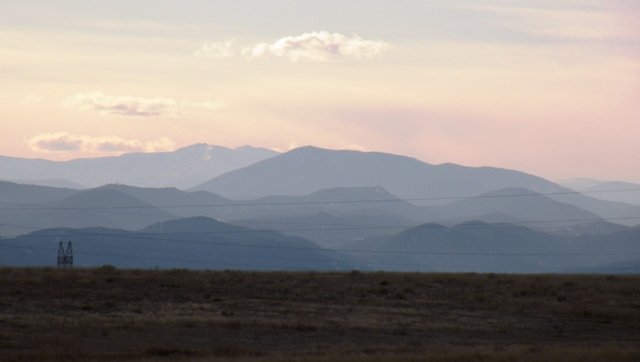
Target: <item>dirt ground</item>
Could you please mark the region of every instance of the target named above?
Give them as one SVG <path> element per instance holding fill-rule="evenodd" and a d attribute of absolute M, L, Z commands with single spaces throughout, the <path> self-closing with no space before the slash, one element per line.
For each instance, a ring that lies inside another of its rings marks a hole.
<path fill-rule="evenodd" d="M 110 266 L 96 269 L 0 269 L 0 361 L 62 360 L 108 360 L 175 361 L 206 360 L 271 361 L 467 361 L 561 360 L 565 361 L 640 360 L 640 276 L 503 275 L 485 274 L 362 273 L 268 272 L 157 270 L 116 270 Z"/>

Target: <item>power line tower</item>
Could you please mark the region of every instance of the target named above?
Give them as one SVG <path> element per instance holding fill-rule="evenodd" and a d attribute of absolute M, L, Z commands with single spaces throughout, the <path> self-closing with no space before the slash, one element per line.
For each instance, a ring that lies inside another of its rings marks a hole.
<path fill-rule="evenodd" d="M 73 266 L 73 257 L 72 242 L 68 240 L 67 246 L 65 251 L 65 249 L 62 241 L 60 241 L 58 250 L 57 263 L 58 267 L 67 268 Z"/>

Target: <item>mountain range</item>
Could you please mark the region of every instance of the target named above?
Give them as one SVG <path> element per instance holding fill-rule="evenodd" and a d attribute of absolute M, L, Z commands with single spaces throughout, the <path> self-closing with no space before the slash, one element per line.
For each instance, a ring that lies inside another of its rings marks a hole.
<path fill-rule="evenodd" d="M 450 225 L 472 220 L 521 224 L 540 229 L 560 228 L 563 233 L 577 234 L 595 232 L 601 233 L 609 228 L 586 226 L 592 223 L 605 222 L 600 216 L 569 204 L 558 202 L 544 195 L 525 189 L 509 188 L 453 201 L 445 205 L 417 206 L 395 196 L 382 187 L 358 187 L 325 189 L 303 196 L 269 196 L 253 200 L 231 200 L 207 191 L 184 191 L 173 188 L 145 188 L 123 185 L 108 185 L 86 190 L 73 190 L 0 182 L 0 235 L 8 236 L 17 235 L 39 228 L 96 226 L 132 230 L 154 223 L 180 217 L 204 216 L 244 226 L 285 230 L 287 234 L 305 237 L 324 246 L 333 246 L 354 241 L 373 234 L 415 226 L 428 222 L 437 222 Z M 18 203 L 20 195 L 25 195 L 26 203 Z"/>
<path fill-rule="evenodd" d="M 499 271 L 501 267 L 514 271 L 582 271 L 593 268 L 620 264 L 637 256 L 638 228 L 629 228 L 640 223 L 640 206 L 596 197 L 631 185 L 601 183 L 586 185 L 584 194 L 536 176 L 517 171 L 490 167 L 469 167 L 451 164 L 433 165 L 409 157 L 375 152 L 343 151 L 304 147 L 280 154 L 268 150 L 248 147 L 233 150 L 209 145 L 195 145 L 172 152 L 151 154 L 134 153 L 111 158 L 85 159 L 49 164 L 50 161 L 13 159 L 9 169 L 0 169 L 0 178 L 28 180 L 37 173 L 43 175 L 37 181 L 71 187 L 52 187 L 0 181 L 0 245 L 27 245 L 36 238 L 48 248 L 66 233 L 79 240 L 113 240 L 115 251 L 137 245 L 136 258 L 153 257 L 148 263 L 126 264 L 124 256 L 112 257 L 122 266 L 171 266 L 171 253 L 189 253 L 191 259 L 210 254 L 216 243 L 246 243 L 251 235 L 261 235 L 278 249 L 293 241 L 291 248 L 324 253 L 322 268 L 363 268 L 393 270 L 432 270 Z M 82 257 L 90 266 L 108 262 L 108 248 L 86 243 L 89 253 Z M 588 250 L 594 257 L 546 257 L 545 253 L 576 254 L 581 250 Z M 311 263 L 283 264 L 285 268 L 313 269 Z M 233 255 L 257 256 L 233 244 Z M 222 268 L 223 260 L 208 256 L 207 262 Z M 109 172 L 126 183 L 108 183 Z M 39 254 L 37 247 L 28 254 L 18 254 L 28 259 Z M 605 257 L 612 250 L 627 254 Z M 10 174 L 16 170 L 29 170 L 30 174 Z M 442 250 L 442 255 L 425 253 L 432 249 Z M 513 255 L 524 249 L 533 251 L 526 255 Z M 97 187 L 73 187 L 75 182 Z M 350 255 L 334 254 L 336 250 L 349 251 Z M 171 234 L 184 241 L 166 240 Z M 240 234 L 247 238 L 232 238 L 227 234 Z M 176 263 L 195 268 L 198 263 Z M 436 266 L 462 264 L 463 268 Z M 66 175 L 58 170 L 76 170 Z M 151 233 L 153 241 L 141 238 Z M 0 158 L 0 166 L 4 166 L 7 158 Z M 478 254 L 483 249 L 492 257 Z M 209 249 L 199 247 L 206 242 Z M 245 258 L 242 264 L 252 264 Z"/>
<path fill-rule="evenodd" d="M 288 152 L 225 174 L 192 188 L 192 190 L 204 190 L 213 192 L 229 198 L 240 199 L 258 198 L 273 195 L 305 195 L 322 189 L 344 187 L 381 186 L 398 197 L 405 199 L 420 199 L 420 204 L 433 204 L 444 203 L 458 196 L 471 196 L 507 187 L 521 187 L 540 192 L 549 192 L 557 190 L 557 185 L 538 177 L 517 171 L 488 167 L 468 167 L 452 164 L 432 165 L 409 157 L 377 152 L 366 152 L 346 150 L 329 150 L 309 146 L 292 150 Z"/>

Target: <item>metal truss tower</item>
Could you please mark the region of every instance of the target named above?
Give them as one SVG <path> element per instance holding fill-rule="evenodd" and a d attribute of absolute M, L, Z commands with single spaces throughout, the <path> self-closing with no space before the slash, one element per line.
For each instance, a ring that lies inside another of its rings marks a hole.
<path fill-rule="evenodd" d="M 60 241 L 58 250 L 57 263 L 58 267 L 68 268 L 73 266 L 73 257 L 72 242 L 68 240 L 67 246 L 65 251 L 65 249 L 62 241 Z"/>

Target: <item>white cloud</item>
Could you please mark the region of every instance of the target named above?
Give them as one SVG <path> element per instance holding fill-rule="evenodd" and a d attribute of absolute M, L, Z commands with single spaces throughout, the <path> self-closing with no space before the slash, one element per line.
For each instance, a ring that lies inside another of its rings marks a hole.
<path fill-rule="evenodd" d="M 233 50 L 234 40 L 230 39 L 223 42 L 213 42 L 205 43 L 197 50 L 194 53 L 195 56 L 207 58 L 228 58 L 232 57 L 237 53 Z"/>
<path fill-rule="evenodd" d="M 287 58 L 291 62 L 307 61 L 312 62 L 324 62 L 332 60 L 347 59 L 372 59 L 377 57 L 382 53 L 391 47 L 388 43 L 378 40 L 367 40 L 354 35 L 350 37 L 337 33 L 331 33 L 324 31 L 317 32 L 305 33 L 301 35 L 281 38 L 272 43 L 261 43 L 245 49 L 243 53 L 251 58 L 261 58 L 270 56 Z"/>
<path fill-rule="evenodd" d="M 111 96 L 98 91 L 94 92 L 82 93 L 68 97 L 65 102 L 65 106 L 76 107 L 83 110 L 93 110 L 108 115 L 130 116 L 141 117 L 166 116 L 171 116 L 176 114 L 178 104 L 175 100 L 155 97 L 151 98 L 128 96 Z"/>
<path fill-rule="evenodd" d="M 271 43 L 259 43 L 254 45 L 242 47 L 239 53 L 234 48 L 234 40 L 230 39 L 222 42 L 213 42 L 205 43 L 193 53 L 198 57 L 211 58 L 229 58 L 239 54 L 251 59 L 271 57 L 278 57 L 285 58 L 292 62 L 306 61 L 311 62 L 326 62 L 331 60 L 350 59 L 375 59 L 390 48 L 391 44 L 378 40 L 367 40 L 355 35 L 350 37 L 337 33 L 330 33 L 325 31 L 305 33 L 295 36 L 289 36 L 278 39 Z"/>
<path fill-rule="evenodd" d="M 116 136 L 101 136 L 79 135 L 70 134 L 65 132 L 58 132 L 54 133 L 45 133 L 34 136 L 27 141 L 27 143 L 31 150 L 38 152 L 57 153 L 72 152 L 83 151 L 81 152 L 104 153 L 137 152 L 150 152 L 171 150 L 175 148 L 174 142 L 168 138 L 164 137 L 154 140 L 146 142 L 133 139 L 126 139 Z"/>

